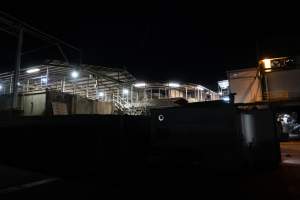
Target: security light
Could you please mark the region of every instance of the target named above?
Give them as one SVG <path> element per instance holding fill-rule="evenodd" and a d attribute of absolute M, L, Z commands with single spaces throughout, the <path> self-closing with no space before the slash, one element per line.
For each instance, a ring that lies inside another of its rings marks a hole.
<path fill-rule="evenodd" d="M 74 70 L 74 71 L 71 72 L 71 77 L 74 78 L 78 78 L 79 76 L 79 72 Z"/>
<path fill-rule="evenodd" d="M 137 82 L 139 83 L 135 83 L 134 86 L 134 87 L 138 88 L 142 88 L 146 87 L 146 83 L 144 82 Z"/>
<path fill-rule="evenodd" d="M 127 89 L 123 89 L 122 91 L 123 95 L 128 95 L 129 94 L 129 90 Z"/>
<path fill-rule="evenodd" d="M 39 72 L 41 70 L 38 68 L 32 68 L 30 69 L 29 69 L 25 72 L 28 73 L 30 74 Z"/>
<path fill-rule="evenodd" d="M 199 85 L 198 84 L 197 89 L 203 91 L 205 89 L 201 86 Z"/>
<path fill-rule="evenodd" d="M 44 78 L 41 78 L 41 82 L 43 83 L 47 83 L 47 81 L 48 81 L 46 77 L 42 77 Z"/>
<path fill-rule="evenodd" d="M 176 88 L 180 87 L 180 84 L 178 83 L 172 82 L 168 84 L 169 87 Z"/>
<path fill-rule="evenodd" d="M 98 97 L 104 97 L 104 92 L 99 92 L 98 95 Z"/>
<path fill-rule="evenodd" d="M 264 68 L 267 70 L 265 71 L 270 71 L 271 69 L 271 59 L 265 59 L 263 60 L 264 66 Z"/>
<path fill-rule="evenodd" d="M 221 80 L 223 81 L 218 81 L 218 84 L 221 89 L 227 89 L 229 86 L 229 81 L 227 80 Z"/>

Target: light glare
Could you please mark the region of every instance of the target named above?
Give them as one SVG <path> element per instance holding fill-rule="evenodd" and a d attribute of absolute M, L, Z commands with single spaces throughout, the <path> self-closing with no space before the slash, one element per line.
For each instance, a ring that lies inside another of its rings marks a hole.
<path fill-rule="evenodd" d="M 47 83 L 47 78 L 43 77 L 45 78 L 41 78 L 41 82 L 43 83 Z"/>
<path fill-rule="evenodd" d="M 40 71 L 40 69 L 38 68 L 30 68 L 32 69 L 28 69 L 26 72 L 30 74 L 32 73 L 36 73 Z"/>
<path fill-rule="evenodd" d="M 264 66 L 264 68 L 267 69 L 271 69 L 271 59 L 265 59 L 263 60 Z"/>
<path fill-rule="evenodd" d="M 203 91 L 205 89 L 201 86 L 199 85 L 198 84 L 197 89 Z"/>
<path fill-rule="evenodd" d="M 140 88 L 142 88 L 146 87 L 146 83 L 145 82 L 141 82 L 140 83 L 136 83 L 135 82 L 134 87 Z"/>
<path fill-rule="evenodd" d="M 180 84 L 178 83 L 169 83 L 168 86 L 171 87 L 176 88 L 180 87 Z"/>
<path fill-rule="evenodd" d="M 124 95 L 128 95 L 129 94 L 129 90 L 127 89 L 123 89 L 122 92 Z"/>
<path fill-rule="evenodd" d="M 230 100 L 231 99 L 227 96 L 225 97 L 223 97 L 222 100 L 226 102 L 229 102 Z"/>
<path fill-rule="evenodd" d="M 227 89 L 229 86 L 229 81 L 227 80 L 221 80 L 223 81 L 218 81 L 218 84 L 221 89 Z"/>
<path fill-rule="evenodd" d="M 71 77 L 74 78 L 78 78 L 79 76 L 79 72 L 75 71 L 72 71 L 71 73 Z"/>
<path fill-rule="evenodd" d="M 98 96 L 100 97 L 104 97 L 104 92 L 99 92 Z"/>

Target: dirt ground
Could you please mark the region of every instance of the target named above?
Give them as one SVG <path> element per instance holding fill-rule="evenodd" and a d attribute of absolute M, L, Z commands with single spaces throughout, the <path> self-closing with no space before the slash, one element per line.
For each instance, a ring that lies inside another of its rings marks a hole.
<path fill-rule="evenodd" d="M 281 142 L 281 153 L 282 163 L 279 169 L 271 172 L 261 173 L 253 175 L 250 175 L 245 178 L 241 178 L 240 188 L 241 194 L 245 194 L 246 199 L 286 199 L 300 199 L 300 141 L 291 141 L 287 142 Z"/>
<path fill-rule="evenodd" d="M 292 142 L 285 142 L 281 143 L 282 164 L 278 169 L 272 171 L 244 173 L 237 175 L 221 175 L 214 173 L 208 174 L 197 169 L 172 169 L 158 170 L 148 169 L 135 173 L 135 175 L 127 174 L 127 178 L 118 184 L 111 184 L 103 183 L 99 177 L 92 179 L 67 181 L 63 180 L 59 181 L 39 187 L 13 192 L 9 192 L 9 197 L 35 197 L 52 199 L 58 197 L 77 197 L 80 199 L 94 199 L 95 196 L 100 197 L 110 196 L 111 197 L 127 197 L 140 199 L 161 197 L 165 198 L 182 197 L 185 199 L 193 199 L 197 198 L 202 199 L 260 199 L 300 200 L 300 141 L 294 141 Z M 18 170 L 19 175 L 14 177 L 24 183 L 27 179 L 31 181 L 32 177 L 40 177 L 41 180 L 46 178 L 42 176 L 32 175 Z M 1 170 L 5 174 L 9 171 L 14 174 L 11 168 L 8 170 Z M 9 180 L 14 180 L 10 176 Z"/>

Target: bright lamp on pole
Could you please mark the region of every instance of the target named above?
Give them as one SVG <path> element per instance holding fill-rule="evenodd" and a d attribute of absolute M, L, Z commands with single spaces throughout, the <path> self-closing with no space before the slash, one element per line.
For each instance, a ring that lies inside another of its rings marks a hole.
<path fill-rule="evenodd" d="M 32 68 L 27 70 L 26 69 L 26 73 L 30 74 L 39 72 L 41 70 L 38 68 Z"/>
<path fill-rule="evenodd" d="M 75 70 L 71 72 L 71 77 L 74 78 L 74 79 L 79 77 L 79 72 Z"/>
<path fill-rule="evenodd" d="M 180 84 L 175 82 L 170 82 L 168 85 L 169 87 L 176 88 L 180 87 Z"/>
<path fill-rule="evenodd" d="M 135 83 L 134 86 L 134 87 L 138 88 L 142 88 L 146 87 L 146 83 L 144 82 L 137 82 L 139 83 Z"/>

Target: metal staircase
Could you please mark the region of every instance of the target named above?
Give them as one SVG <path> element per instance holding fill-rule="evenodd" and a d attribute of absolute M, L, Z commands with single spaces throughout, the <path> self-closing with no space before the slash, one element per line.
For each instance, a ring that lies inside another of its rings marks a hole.
<path fill-rule="evenodd" d="M 118 114 L 136 115 L 144 115 L 146 112 L 146 108 L 145 106 L 141 106 L 134 104 L 129 103 L 127 99 L 117 94 L 113 94 L 113 104 L 116 109 L 115 108 L 115 113 Z"/>

